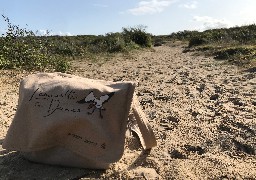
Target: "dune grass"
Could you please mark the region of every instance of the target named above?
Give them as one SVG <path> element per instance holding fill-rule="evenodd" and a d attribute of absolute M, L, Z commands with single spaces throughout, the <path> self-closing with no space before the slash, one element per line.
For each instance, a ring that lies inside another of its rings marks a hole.
<path fill-rule="evenodd" d="M 7 30 L 0 38 L 0 69 L 22 69 L 29 70 L 52 71 L 58 71 L 65 72 L 70 69 L 70 60 L 77 58 L 82 59 L 88 59 L 85 57 L 89 57 L 103 55 L 110 53 L 124 52 L 128 52 L 134 49 L 149 47 L 152 45 L 151 35 L 146 32 L 146 27 L 142 26 L 139 26 L 124 28 L 122 32 L 114 33 L 108 33 L 104 35 L 97 36 L 91 35 L 69 36 L 51 36 L 47 34 L 43 36 L 38 34 L 38 33 L 12 24 L 7 16 L 2 15 L 3 18 L 7 25 Z"/>
<path fill-rule="evenodd" d="M 154 46 L 160 46 L 166 42 L 178 40 L 189 43 L 183 52 L 192 51 L 199 52 L 207 55 L 214 56 L 216 60 L 221 60 L 241 66 L 248 65 L 256 65 L 256 24 L 246 26 L 207 30 L 202 32 L 194 31 L 180 31 L 167 36 L 154 36 L 146 32 L 146 27 L 141 25 L 133 27 L 123 28 L 122 32 L 110 33 L 103 35 L 96 36 L 92 35 L 64 36 L 51 36 L 47 34 L 43 36 L 26 28 L 21 28 L 11 23 L 8 17 L 2 16 L 7 25 L 7 31 L 0 36 L 0 69 L 26 69 L 24 70 L 56 71 L 67 72 L 70 68 L 70 61 L 73 59 L 97 59 L 96 56 L 106 56 L 107 54 L 122 53 L 126 53 L 136 49 L 146 48 Z"/>
<path fill-rule="evenodd" d="M 225 60 L 230 63 L 235 64 L 239 66 L 255 65 L 256 57 L 256 24 L 238 27 L 206 30 L 202 32 L 194 31 L 183 31 L 171 34 L 168 38 L 174 40 L 188 41 L 188 45 L 184 51 L 184 52 L 191 51 L 201 52 L 206 55 L 214 56 L 215 60 Z"/>

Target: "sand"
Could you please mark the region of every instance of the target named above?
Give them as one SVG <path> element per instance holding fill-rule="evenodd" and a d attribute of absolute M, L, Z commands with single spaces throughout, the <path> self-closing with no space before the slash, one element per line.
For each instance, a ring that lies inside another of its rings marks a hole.
<path fill-rule="evenodd" d="M 137 138 L 127 133 L 124 155 L 121 160 L 115 163 L 108 170 L 90 170 L 46 165 L 33 163 L 23 159 L 19 152 L 9 152 L 3 149 L 1 145 L 15 112 L 18 99 L 18 87 L 20 78 L 25 76 L 30 72 L 0 70 L 0 179 L 121 179 L 252 179 L 256 178 L 256 74 L 254 69 L 244 69 L 215 60 L 211 57 L 195 56 L 191 53 L 182 53 L 183 44 L 169 44 L 141 52 L 136 52 L 127 56 L 111 56 L 108 61 L 95 63 L 81 60 L 73 62 L 74 74 L 90 78 L 110 80 L 112 81 L 131 80 L 137 83 L 136 93 L 157 137 L 158 146 L 149 151 L 143 151 Z"/>

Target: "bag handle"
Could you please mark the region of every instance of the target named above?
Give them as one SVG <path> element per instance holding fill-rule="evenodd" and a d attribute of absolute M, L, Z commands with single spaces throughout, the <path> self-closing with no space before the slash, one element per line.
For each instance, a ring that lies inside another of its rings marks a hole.
<path fill-rule="evenodd" d="M 135 121 L 134 122 L 130 127 L 132 131 L 133 131 L 137 134 L 144 149 L 150 149 L 155 146 L 157 145 L 156 138 L 154 134 L 153 130 L 151 127 L 145 114 L 142 110 L 140 106 L 139 102 L 136 96 L 137 95 L 134 95 L 133 100 L 132 109 L 132 113 L 130 116 L 130 118 L 134 118 Z"/>

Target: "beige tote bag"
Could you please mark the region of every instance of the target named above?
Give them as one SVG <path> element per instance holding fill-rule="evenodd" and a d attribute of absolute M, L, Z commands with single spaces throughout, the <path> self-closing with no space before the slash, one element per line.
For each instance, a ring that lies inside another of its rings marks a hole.
<path fill-rule="evenodd" d="M 152 130 L 134 95 L 135 86 L 133 82 L 112 82 L 100 80 L 89 79 L 62 73 L 39 73 L 30 75 L 22 80 L 20 84 L 18 106 L 17 111 L 3 143 L 3 148 L 22 152 L 26 158 L 32 161 L 49 164 L 85 168 L 104 169 L 108 168 L 110 164 L 119 160 L 122 156 L 124 151 L 125 135 L 129 113 L 136 123 L 132 125 L 132 129 L 137 133 L 140 139 L 142 146 L 146 149 L 156 146 L 156 140 Z"/>

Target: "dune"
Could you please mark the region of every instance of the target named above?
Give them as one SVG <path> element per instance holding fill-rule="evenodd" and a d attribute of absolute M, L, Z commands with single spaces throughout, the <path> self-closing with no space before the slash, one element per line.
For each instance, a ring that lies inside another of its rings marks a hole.
<path fill-rule="evenodd" d="M 117 81 L 124 80 L 133 81 L 137 83 L 136 93 L 143 108 L 148 117 L 157 138 L 158 146 L 146 152 L 142 149 L 137 138 L 127 133 L 124 156 L 107 170 L 92 170 L 53 166 L 33 163 L 23 159 L 19 152 L 8 152 L 2 148 L 2 143 L 15 112 L 18 99 L 18 87 L 20 78 L 26 76 L 29 72 L 5 70 L 0 70 L 0 154 L 0 179 L 85 179 L 89 178 L 100 179 L 202 179 L 256 179 L 256 73 L 221 61 L 216 61 L 212 57 L 196 56 L 191 53 L 182 53 L 182 44 L 174 44 L 170 43 L 153 49 L 134 53 L 127 56 L 113 56 L 109 61 L 92 63 L 87 61 L 74 61 L 72 73 L 89 78 Z"/>

